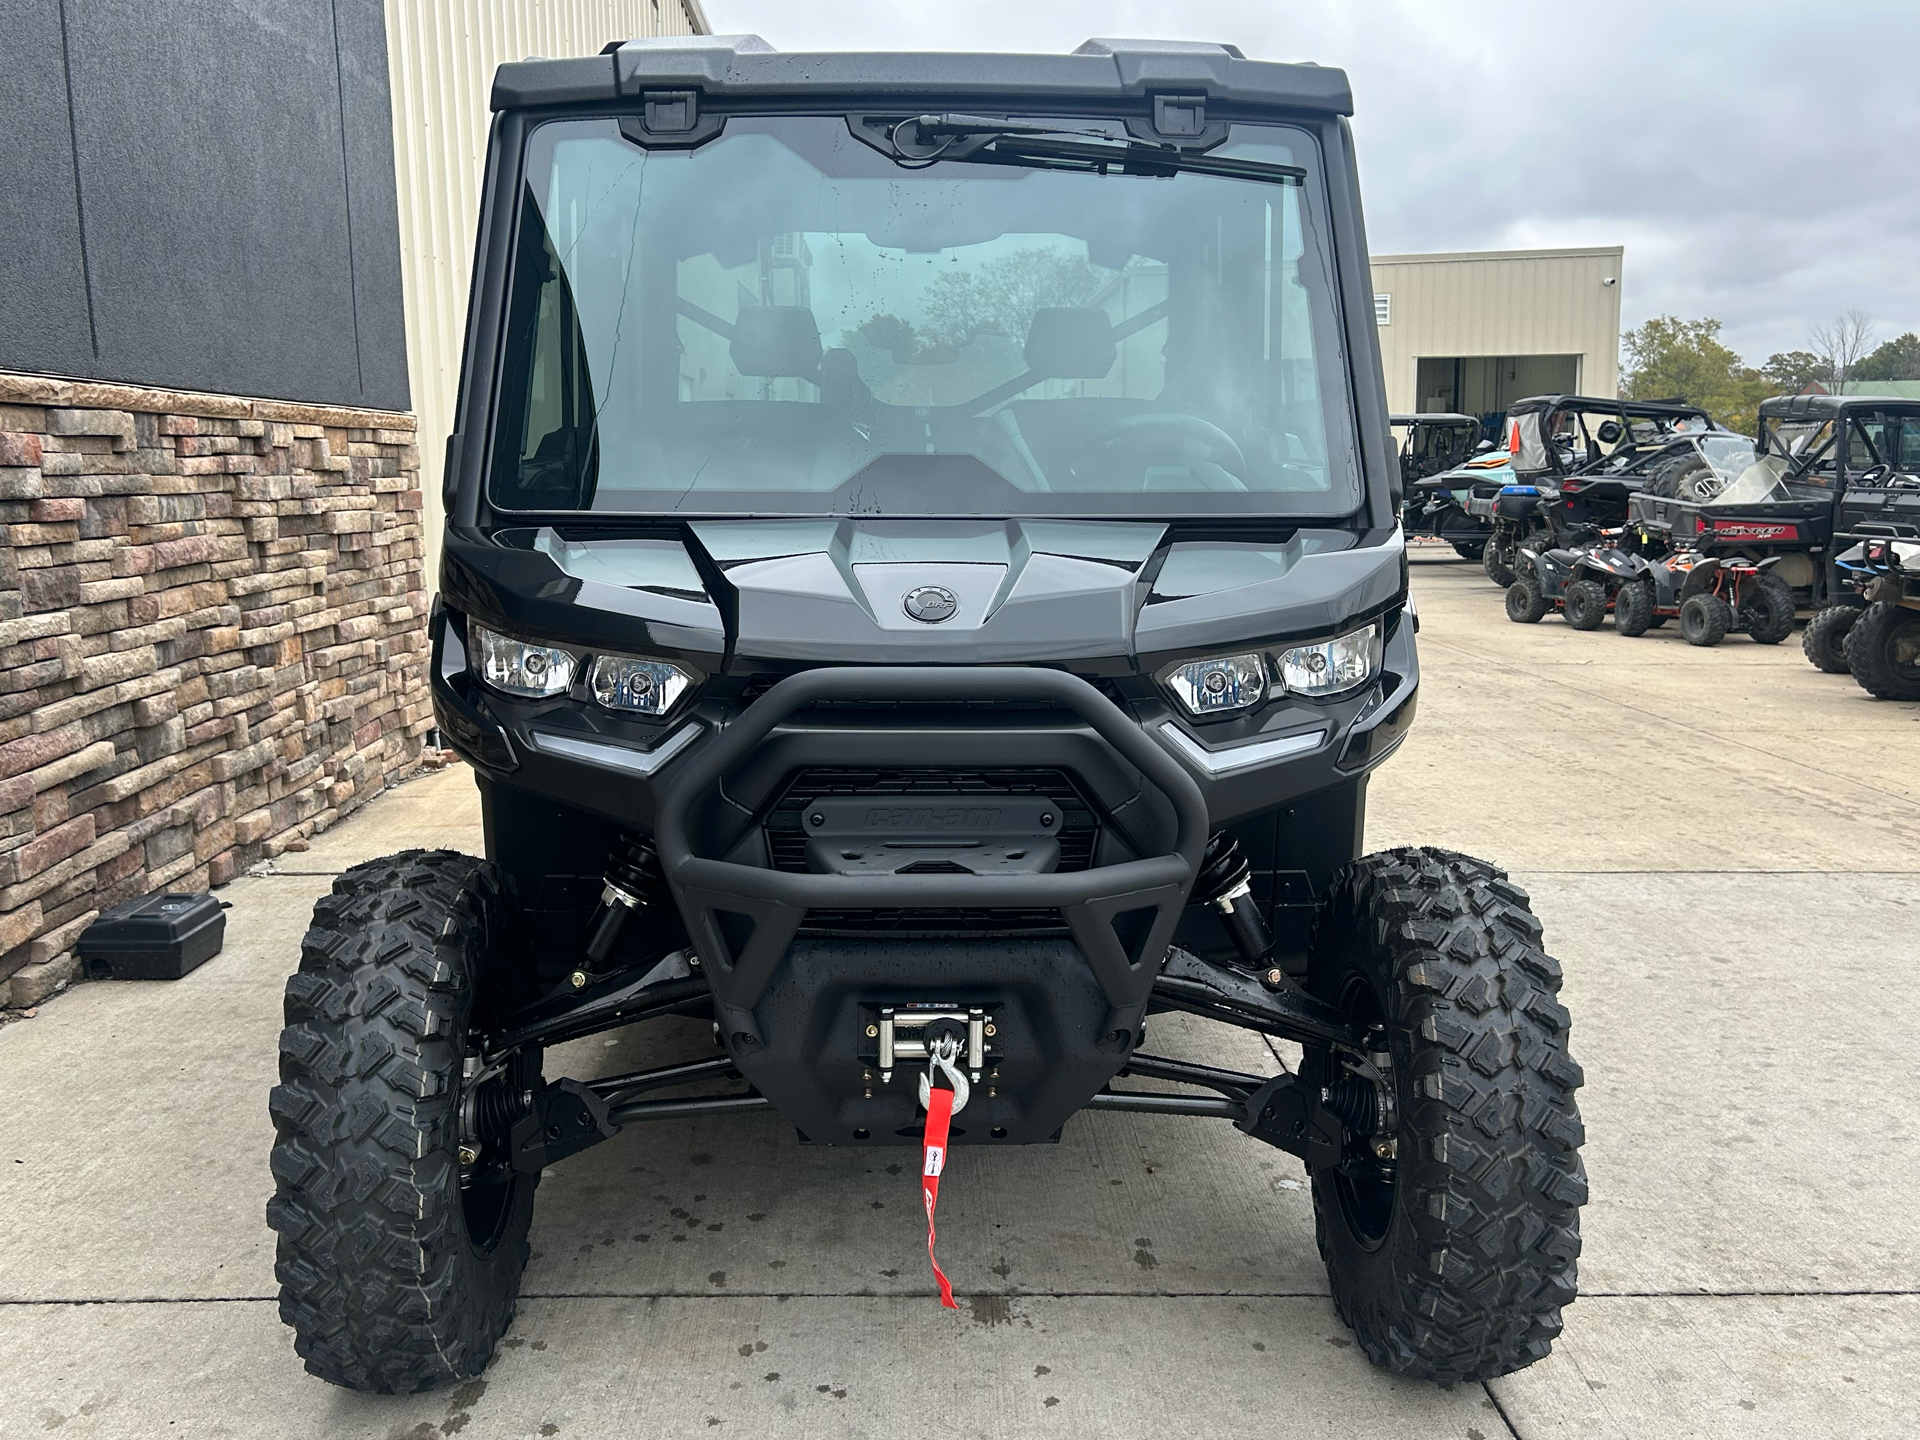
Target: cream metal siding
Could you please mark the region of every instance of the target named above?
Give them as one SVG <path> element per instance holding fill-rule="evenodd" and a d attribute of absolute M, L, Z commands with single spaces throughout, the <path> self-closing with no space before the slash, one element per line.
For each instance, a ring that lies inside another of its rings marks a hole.
<path fill-rule="evenodd" d="M 444 448 L 453 418 L 485 150 L 491 114 L 487 103 L 496 67 L 535 55 L 558 58 L 596 54 L 610 41 L 651 36 L 710 33 L 699 0 L 387 0 L 386 16 L 408 361 L 421 450 L 429 574 L 437 578 Z"/>
<path fill-rule="evenodd" d="M 1418 409 L 1416 382 L 1420 358 L 1577 356 L 1579 390 L 1594 397 L 1616 394 L 1623 247 L 1594 248 L 1374 256 L 1371 263 L 1376 306 L 1391 316 L 1378 330 L 1390 407 L 1397 412 Z"/>

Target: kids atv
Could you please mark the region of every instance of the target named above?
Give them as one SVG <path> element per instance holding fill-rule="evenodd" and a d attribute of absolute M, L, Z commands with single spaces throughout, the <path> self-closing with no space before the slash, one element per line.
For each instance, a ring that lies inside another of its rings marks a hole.
<path fill-rule="evenodd" d="M 1092 41 L 1070 56 L 778 55 L 758 39 L 693 37 L 499 71 L 431 642 L 437 721 L 477 777 L 488 855 L 414 851 L 350 870 L 318 905 L 287 993 L 273 1163 L 281 1311 L 311 1372 L 354 1389 L 408 1391 L 479 1373 L 512 1321 L 541 1170 L 644 1121 L 776 1111 L 814 1146 L 923 1146 L 928 1215 L 945 1146 L 1044 1145 L 1086 1110 L 1221 1120 L 1306 1162 L 1333 1301 L 1375 1364 L 1448 1382 L 1499 1375 L 1545 1356 L 1575 1290 L 1582 1137 L 1559 973 L 1523 894 L 1494 866 L 1437 848 L 1361 854 L 1368 777 L 1408 733 L 1419 676 L 1342 72 L 1248 61 L 1228 47 Z M 542 1053 L 562 1041 L 689 1014 L 712 1021 L 715 1054 L 605 1078 L 545 1078 Z M 1299 1073 L 1268 1077 L 1146 1054 L 1141 1037 L 1169 1011 L 1300 1043 Z M 1179 1084 L 1181 1094 L 1127 1088 L 1126 1075 Z"/>

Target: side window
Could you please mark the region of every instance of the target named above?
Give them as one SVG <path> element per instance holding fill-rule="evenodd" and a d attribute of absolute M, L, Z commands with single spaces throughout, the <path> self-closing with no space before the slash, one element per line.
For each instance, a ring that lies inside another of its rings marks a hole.
<path fill-rule="evenodd" d="M 1903 422 L 1900 434 L 1897 463 L 1900 469 L 1910 472 L 1920 470 L 1920 416 L 1908 416 Z"/>

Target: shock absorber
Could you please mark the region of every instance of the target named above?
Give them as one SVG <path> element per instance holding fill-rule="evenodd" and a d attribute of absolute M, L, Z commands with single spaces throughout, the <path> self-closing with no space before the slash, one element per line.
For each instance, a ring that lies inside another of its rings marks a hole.
<path fill-rule="evenodd" d="M 621 835 L 609 857 L 600 904 L 589 925 L 583 949 L 589 970 L 596 970 L 605 964 L 635 911 L 656 901 L 665 882 L 658 857 L 651 844 L 632 835 Z"/>
<path fill-rule="evenodd" d="M 1250 890 L 1251 864 L 1241 855 L 1237 839 L 1224 830 L 1211 836 L 1203 856 L 1200 875 L 1194 889 L 1195 898 L 1212 905 L 1222 916 L 1222 923 L 1247 967 L 1261 970 L 1274 942 Z"/>

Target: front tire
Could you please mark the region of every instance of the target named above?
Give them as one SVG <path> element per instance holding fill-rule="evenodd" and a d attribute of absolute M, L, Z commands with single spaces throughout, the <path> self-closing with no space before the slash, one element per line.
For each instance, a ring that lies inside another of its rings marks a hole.
<path fill-rule="evenodd" d="M 1317 1238 L 1337 1310 L 1373 1363 L 1412 1377 L 1470 1383 L 1512 1372 L 1545 1357 L 1562 1326 L 1561 1309 L 1575 1299 L 1579 1209 L 1588 1194 L 1579 1149 L 1585 1137 L 1573 1095 L 1583 1075 L 1568 1053 L 1569 1014 L 1559 1001 L 1560 968 L 1545 952 L 1526 895 L 1491 865 L 1449 851 L 1412 848 L 1365 856 L 1335 875 L 1313 932 L 1307 988 L 1383 1036 L 1395 1118 L 1392 1161 L 1376 1170 L 1327 1167 L 1312 1173 Z M 1332 1051 L 1308 1051 L 1302 1078 L 1321 1086 L 1341 1080 Z"/>
<path fill-rule="evenodd" d="M 1484 572 L 1497 586 L 1508 587 L 1515 583 L 1516 576 L 1510 565 L 1511 550 L 1495 538 L 1486 542 L 1481 557 Z"/>
<path fill-rule="evenodd" d="M 1476 562 L 1482 562 L 1485 550 L 1485 543 L 1478 541 L 1456 541 L 1450 542 L 1457 555 L 1466 560 Z"/>
<path fill-rule="evenodd" d="M 1614 621 L 1617 634 L 1628 637 L 1642 636 L 1652 627 L 1654 603 L 1652 585 L 1645 581 L 1629 581 L 1618 586 L 1614 598 Z"/>
<path fill-rule="evenodd" d="M 1681 605 L 1679 617 L 1681 632 L 1689 645 L 1711 647 L 1720 643 L 1733 626 L 1733 611 L 1729 603 L 1717 595 L 1702 593 L 1690 597 Z"/>
<path fill-rule="evenodd" d="M 1868 606 L 1846 637 L 1845 650 L 1851 672 L 1859 685 L 1877 698 L 1895 700 L 1920 700 L 1920 611 L 1880 600 Z"/>
<path fill-rule="evenodd" d="M 1571 582 L 1566 588 L 1563 609 L 1567 623 L 1576 630 L 1587 631 L 1597 630 L 1605 620 L 1607 609 L 1607 596 L 1605 588 L 1597 581 L 1582 579 Z"/>
<path fill-rule="evenodd" d="M 1780 643 L 1792 634 L 1796 613 L 1796 603 L 1791 587 L 1783 580 L 1773 574 L 1763 574 L 1748 590 L 1743 601 L 1743 626 L 1751 639 L 1758 643 L 1771 645 Z"/>
<path fill-rule="evenodd" d="M 1551 609 L 1551 603 L 1542 596 L 1537 585 L 1532 580 L 1517 580 L 1508 588 L 1505 599 L 1505 610 L 1508 618 L 1515 623 L 1528 624 L 1538 623 Z"/>
<path fill-rule="evenodd" d="M 343 875 L 316 905 L 297 971 L 287 982 L 278 1086 L 272 1091 L 274 1195 L 266 1211 L 277 1235 L 281 1315 L 309 1372 L 349 1389 L 391 1394 L 419 1391 L 480 1374 L 512 1320 L 528 1247 L 535 1177 L 506 1167 L 504 1148 L 463 1174 L 460 1115 L 470 1033 L 525 999 L 503 959 L 501 890 L 492 864 L 452 852 L 411 852 L 357 866 Z M 538 1063 L 521 1060 L 495 1085 L 538 1086 Z"/>
<path fill-rule="evenodd" d="M 1803 654 L 1813 666 L 1824 674 L 1850 674 L 1845 647 L 1847 636 L 1863 612 L 1861 608 L 1853 605 L 1834 605 L 1822 610 L 1809 621 L 1803 633 L 1802 642 Z"/>

